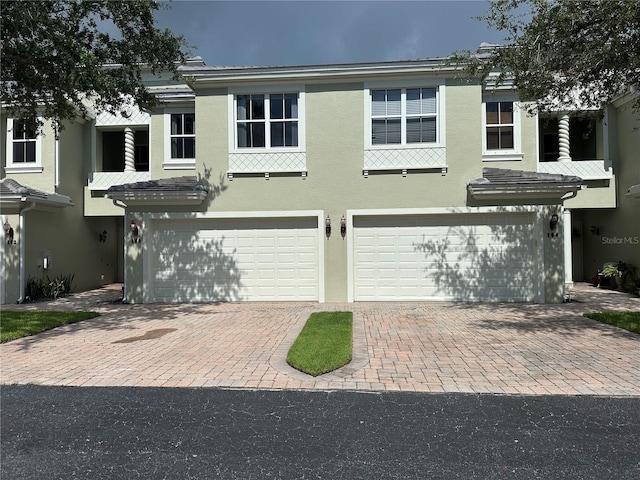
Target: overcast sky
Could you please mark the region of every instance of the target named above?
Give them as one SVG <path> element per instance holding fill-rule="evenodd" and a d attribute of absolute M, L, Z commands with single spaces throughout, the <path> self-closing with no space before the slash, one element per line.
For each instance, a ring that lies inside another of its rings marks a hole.
<path fill-rule="evenodd" d="M 169 3 L 169 9 L 158 11 L 157 18 L 159 26 L 168 27 L 175 33 L 184 35 L 192 49 L 192 54 L 201 56 L 207 65 L 266 66 L 296 65 L 404 60 L 447 55 L 457 50 L 474 50 L 483 42 L 501 43 L 504 34 L 489 30 L 485 23 L 475 18 L 487 12 L 487 0 L 343 1 L 316 1 L 312 0 L 264 1 L 175 0 Z"/>

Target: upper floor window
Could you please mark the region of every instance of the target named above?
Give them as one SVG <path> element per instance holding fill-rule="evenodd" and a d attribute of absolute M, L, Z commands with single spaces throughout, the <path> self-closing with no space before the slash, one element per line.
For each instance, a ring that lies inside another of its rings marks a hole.
<path fill-rule="evenodd" d="M 236 132 L 236 145 L 237 149 L 255 148 L 299 147 L 299 93 L 273 93 L 271 94 L 255 94 L 237 95 L 235 100 L 236 106 L 235 110 Z"/>
<path fill-rule="evenodd" d="M 434 143 L 438 142 L 438 88 L 411 88 L 371 89 L 371 145 L 398 145 Z"/>
<path fill-rule="evenodd" d="M 42 171 L 40 155 L 40 149 L 41 137 L 38 135 L 36 122 L 9 118 L 7 121 L 7 162 L 6 171 L 9 173 L 37 173 Z"/>
<path fill-rule="evenodd" d="M 195 158 L 195 113 L 176 113 L 171 115 L 171 158 L 176 159 L 188 159 Z"/>
<path fill-rule="evenodd" d="M 519 104 L 515 101 L 508 98 L 501 98 L 483 102 L 483 160 L 498 160 L 502 161 L 515 160 L 522 160 L 523 156 L 521 152 L 520 139 Z"/>
<path fill-rule="evenodd" d="M 507 101 L 502 102 L 487 102 L 485 114 L 486 116 L 486 145 L 488 150 L 493 150 L 514 149 L 514 115 L 513 102 Z"/>
<path fill-rule="evenodd" d="M 192 109 L 186 109 L 169 109 L 165 110 L 165 160 L 163 165 L 165 169 L 195 169 L 196 147 L 195 113 Z"/>
<path fill-rule="evenodd" d="M 37 128 L 35 124 L 31 122 L 27 122 L 19 120 L 15 120 L 13 126 L 13 163 L 36 163 L 36 152 Z"/>

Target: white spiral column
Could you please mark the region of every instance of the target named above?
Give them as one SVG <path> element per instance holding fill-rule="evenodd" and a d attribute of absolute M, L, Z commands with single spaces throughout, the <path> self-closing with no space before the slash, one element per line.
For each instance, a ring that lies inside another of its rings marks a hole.
<path fill-rule="evenodd" d="M 125 140 L 125 161 L 124 172 L 136 172 L 135 163 L 135 136 L 134 131 L 129 127 L 124 128 Z"/>
<path fill-rule="evenodd" d="M 563 162 L 567 162 L 571 161 L 570 150 L 570 143 L 569 136 L 570 132 L 569 121 L 569 115 L 564 114 L 559 120 L 559 154 L 558 161 Z"/>

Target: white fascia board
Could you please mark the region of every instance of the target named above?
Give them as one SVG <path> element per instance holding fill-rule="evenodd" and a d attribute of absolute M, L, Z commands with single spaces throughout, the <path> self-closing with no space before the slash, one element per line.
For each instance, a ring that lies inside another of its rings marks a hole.
<path fill-rule="evenodd" d="M 353 217 L 362 216 L 389 216 L 412 215 L 433 215 L 456 214 L 476 214 L 537 212 L 538 208 L 532 204 L 527 206 L 508 206 L 464 207 L 444 207 L 422 208 L 402 208 L 380 209 L 359 209 L 347 210 L 346 214 L 352 221 Z"/>
<path fill-rule="evenodd" d="M 214 219 L 269 218 L 309 217 L 319 217 L 322 221 L 324 212 L 320 210 L 297 210 L 293 211 L 241 211 L 201 212 L 169 212 L 153 213 L 149 214 L 149 218 L 153 220 L 164 219 L 178 220 L 185 219 Z"/>
<path fill-rule="evenodd" d="M 26 195 L 21 195 L 4 195 L 0 201 L 0 208 L 5 209 L 11 209 L 12 211 L 21 210 L 22 206 L 26 206 L 32 203 L 35 203 L 35 209 L 42 211 L 56 211 L 69 206 L 75 206 L 70 197 L 64 196 L 65 195 L 52 194 L 47 198 L 37 197 Z"/>
<path fill-rule="evenodd" d="M 525 188 L 519 187 L 501 187 L 491 186 L 487 187 L 483 186 L 477 187 L 468 186 L 468 190 L 474 198 L 500 198 L 509 199 L 515 196 L 519 198 L 561 198 L 568 193 L 576 192 L 580 189 L 580 185 L 568 185 L 552 186 L 536 185 L 536 187 Z"/>
<path fill-rule="evenodd" d="M 207 192 L 201 191 L 196 192 L 115 192 L 107 195 L 109 199 L 123 201 L 129 205 L 138 204 L 145 204 L 154 205 L 161 204 L 182 205 L 197 205 L 203 202 L 207 196 Z"/>
<path fill-rule="evenodd" d="M 287 80 L 298 81 L 326 79 L 336 79 L 380 75 L 434 74 L 451 74 L 461 70 L 461 67 L 450 66 L 443 62 L 436 63 L 422 62 L 411 62 L 406 64 L 350 65 L 306 67 L 279 67 L 224 69 L 203 70 L 199 72 L 191 72 L 187 81 L 192 88 L 219 83 L 229 83 L 247 81 L 278 81 Z"/>

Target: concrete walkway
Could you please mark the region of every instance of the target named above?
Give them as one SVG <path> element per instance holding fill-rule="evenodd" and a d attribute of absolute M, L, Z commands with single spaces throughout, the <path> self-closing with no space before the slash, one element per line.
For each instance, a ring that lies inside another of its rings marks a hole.
<path fill-rule="evenodd" d="M 89 309 L 101 312 L 99 317 L 0 345 L 0 383 L 84 386 L 224 387 L 266 389 L 343 389 L 376 391 L 399 390 L 433 392 L 471 392 L 505 394 L 544 394 L 640 396 L 640 336 L 581 317 L 583 312 L 613 309 L 640 310 L 640 298 L 579 283 L 571 292 L 572 302 L 559 305 L 439 303 L 419 302 L 334 304 L 302 303 L 249 303 L 150 305 L 122 305 L 120 284 L 48 302 L 2 308 L 41 309 Z M 286 352 L 312 311 L 354 311 L 354 360 L 341 370 L 314 378 L 294 370 L 285 363 Z"/>

